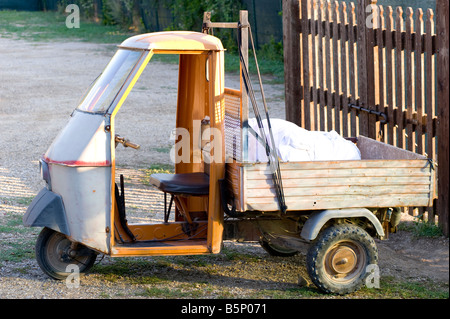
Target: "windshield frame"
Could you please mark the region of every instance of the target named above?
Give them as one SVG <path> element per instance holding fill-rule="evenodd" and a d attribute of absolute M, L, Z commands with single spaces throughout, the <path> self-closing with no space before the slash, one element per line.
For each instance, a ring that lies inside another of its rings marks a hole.
<path fill-rule="evenodd" d="M 118 102 L 124 99 L 124 93 L 132 89 L 128 87 L 135 82 L 137 73 L 142 69 L 142 64 L 149 61 L 148 57 L 149 51 L 145 50 L 132 50 L 123 48 L 119 48 L 103 71 L 91 85 L 77 107 L 77 111 L 94 114 L 102 114 L 111 113 L 110 109 L 114 109 Z M 112 83 L 113 87 L 109 87 Z"/>

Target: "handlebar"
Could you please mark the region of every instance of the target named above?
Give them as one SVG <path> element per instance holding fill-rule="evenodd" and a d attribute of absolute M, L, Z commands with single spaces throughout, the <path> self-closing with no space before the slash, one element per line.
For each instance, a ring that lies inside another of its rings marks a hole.
<path fill-rule="evenodd" d="M 115 138 L 116 145 L 117 147 L 117 143 L 121 143 L 124 147 L 130 147 L 137 150 L 140 148 L 140 145 L 133 143 L 126 139 L 118 135 L 116 135 Z"/>

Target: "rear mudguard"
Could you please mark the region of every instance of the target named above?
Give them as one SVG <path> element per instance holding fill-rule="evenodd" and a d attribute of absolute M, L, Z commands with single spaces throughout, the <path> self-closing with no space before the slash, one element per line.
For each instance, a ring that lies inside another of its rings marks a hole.
<path fill-rule="evenodd" d="M 70 232 L 67 223 L 66 214 L 61 196 L 45 188 L 43 188 L 33 200 L 26 212 L 23 218 L 23 225 L 29 227 L 46 227 L 70 236 Z"/>
<path fill-rule="evenodd" d="M 315 239 L 326 222 L 332 219 L 350 218 L 355 217 L 367 218 L 372 224 L 375 228 L 379 237 L 384 237 L 384 231 L 382 226 L 380 222 L 376 216 L 369 210 L 365 208 L 352 208 L 350 209 L 333 209 L 314 212 L 308 219 L 305 223 L 302 229 L 301 237 L 309 241 L 311 241 Z"/>

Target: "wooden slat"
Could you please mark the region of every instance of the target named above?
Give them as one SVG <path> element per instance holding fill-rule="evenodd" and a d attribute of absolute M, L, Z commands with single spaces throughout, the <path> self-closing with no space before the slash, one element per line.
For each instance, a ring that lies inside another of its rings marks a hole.
<path fill-rule="evenodd" d="M 361 196 L 354 195 L 343 198 L 340 196 L 321 197 L 319 201 L 316 196 L 307 197 L 305 196 L 300 197 L 286 198 L 286 203 L 289 210 L 308 210 L 333 209 L 346 208 L 369 207 L 404 207 L 420 205 L 421 206 L 426 206 L 428 202 L 428 196 L 401 197 L 399 196 L 387 198 L 382 196 Z M 271 211 L 278 211 L 277 203 L 268 198 L 252 202 L 248 202 L 246 207 L 248 210 Z"/>
<path fill-rule="evenodd" d="M 325 177 L 326 181 L 322 178 L 309 178 L 301 176 L 303 177 L 292 179 L 283 179 L 283 187 L 287 189 L 290 188 L 320 187 L 326 185 L 330 187 L 339 186 L 367 186 L 368 182 L 359 176 L 331 177 Z M 421 174 L 412 178 L 409 176 L 392 176 L 370 177 L 370 185 L 377 186 L 375 187 L 391 184 L 406 186 L 411 185 L 426 185 L 429 189 L 430 181 L 430 176 L 428 175 Z M 246 186 L 250 189 L 256 189 L 272 187 L 273 183 L 272 179 L 268 176 L 262 183 L 261 180 L 246 180 Z"/>
<path fill-rule="evenodd" d="M 349 107 L 348 109 L 349 97 L 348 85 L 349 79 L 349 70 L 348 51 L 347 47 L 348 37 L 347 31 L 348 25 L 347 10 L 347 6 L 345 2 L 341 2 L 340 21 L 341 45 L 341 70 L 340 72 L 341 76 L 342 92 L 343 96 L 342 111 L 342 137 L 348 137 L 352 135 L 349 131 Z"/>
<path fill-rule="evenodd" d="M 386 91 L 388 107 L 388 138 L 386 142 L 392 145 L 397 145 L 397 139 L 395 127 L 395 119 L 394 115 L 395 99 L 394 89 L 395 77 L 395 72 L 394 68 L 395 60 L 393 45 L 393 40 L 391 36 L 389 36 L 392 32 L 394 28 L 393 10 L 391 6 L 387 6 L 386 31 L 387 36 L 385 40 L 386 46 Z"/>
<path fill-rule="evenodd" d="M 424 114 L 424 109 L 425 93 L 424 89 L 425 87 L 423 67 L 424 61 L 424 55 L 421 51 L 417 50 L 415 52 L 415 64 L 414 64 L 416 80 L 415 79 L 416 87 L 416 93 L 415 97 L 417 114 L 417 119 L 422 119 Z M 415 40 L 415 44 L 416 48 L 421 46 L 421 40 L 423 36 L 423 12 L 421 8 L 416 10 L 415 31 L 416 35 Z M 423 130 L 422 125 L 417 125 L 415 129 L 417 137 L 416 141 L 417 145 L 416 152 L 420 154 L 424 154 L 425 134 L 423 134 Z"/>
<path fill-rule="evenodd" d="M 308 5 L 307 7 L 308 0 L 302 0 L 301 3 L 301 11 L 302 31 L 301 35 L 302 49 L 303 80 L 303 100 L 301 106 L 302 107 L 301 114 L 301 119 L 302 127 L 308 130 L 312 129 L 311 128 L 311 114 L 310 110 L 311 104 L 309 91 L 311 86 L 310 81 L 310 73 L 311 68 L 310 61 L 310 53 L 312 49 L 309 39 L 309 30 L 308 23 L 309 25 L 308 12 Z"/>
<path fill-rule="evenodd" d="M 331 28 L 330 23 L 325 23 L 325 58 L 326 64 L 325 69 L 326 79 L 327 101 L 330 102 L 332 101 L 332 77 L 331 73 L 333 60 L 332 61 L 331 44 L 332 39 L 331 34 Z M 329 104 L 326 107 L 327 110 L 326 115 L 326 130 L 330 132 L 333 128 L 332 113 L 332 108 Z M 328 22 L 331 20 L 332 12 L 331 5 L 331 1 L 327 0 L 324 7 L 325 13 L 325 21 Z"/>
<path fill-rule="evenodd" d="M 415 76 L 414 75 L 414 68 L 413 64 L 414 58 L 414 54 L 412 51 L 412 35 L 414 34 L 413 19 L 413 10 L 409 6 L 406 10 L 405 23 L 406 34 L 405 41 L 405 47 L 406 73 L 406 103 L 407 118 L 411 120 L 413 110 L 415 107 L 415 99 L 414 94 L 415 90 L 414 86 L 415 84 L 413 80 Z M 407 142 L 407 149 L 414 152 L 415 137 L 413 133 L 412 124 L 410 121 L 406 126 Z"/>
<path fill-rule="evenodd" d="M 324 18 L 324 0 L 319 0 L 318 25 L 317 34 L 318 32 L 318 64 L 319 70 L 318 74 L 319 86 L 321 89 L 319 97 L 320 99 L 320 103 L 319 107 L 320 113 L 320 130 L 325 131 L 326 119 L 325 121 L 326 116 L 325 107 L 326 107 L 325 102 L 325 77 L 324 72 L 326 65 L 324 61 L 324 57 L 325 43 L 324 45 L 325 38 L 324 36 L 325 32 L 322 22 Z"/>
<path fill-rule="evenodd" d="M 367 63 L 366 67 L 367 79 L 367 93 L 366 108 L 375 111 L 379 111 L 377 107 L 379 103 L 378 97 L 378 93 L 380 89 L 379 84 L 380 73 L 379 70 L 380 66 L 379 65 L 378 50 L 375 49 L 376 45 L 376 30 L 379 24 L 379 10 L 376 4 L 378 0 L 370 0 L 372 10 L 371 12 L 373 24 L 369 29 L 366 19 L 366 37 Z M 374 139 L 379 140 L 380 136 L 379 134 L 380 124 L 376 115 L 369 113 L 367 120 L 367 128 L 368 132 L 367 136 Z"/>
<path fill-rule="evenodd" d="M 349 32 L 349 70 L 350 100 L 351 104 L 356 105 L 356 101 L 359 99 L 358 92 L 358 77 L 357 64 L 356 41 L 356 37 L 354 32 Z M 351 113 L 351 136 L 355 136 L 359 135 L 359 126 L 356 115 L 356 110 L 352 108 Z M 355 6 L 352 1 L 350 4 L 350 10 L 349 29 L 352 30 L 356 25 L 356 12 Z"/>
<path fill-rule="evenodd" d="M 310 10 L 311 14 L 311 19 L 313 23 L 311 23 L 311 46 L 312 48 L 311 53 L 312 67 L 311 71 L 312 75 L 312 93 L 311 97 L 312 103 L 312 110 L 311 115 L 314 119 L 314 125 L 312 125 L 311 130 L 320 130 L 319 117 L 319 109 L 317 89 L 318 77 L 317 78 L 318 63 L 317 59 L 318 51 L 318 45 L 317 41 L 321 41 L 321 37 L 317 39 L 317 24 L 315 23 L 317 20 L 317 0 L 313 0 L 309 2 L 311 6 Z"/>
<path fill-rule="evenodd" d="M 335 107 L 333 109 L 334 113 L 333 122 L 334 122 L 333 129 L 337 132 L 342 135 L 340 120 L 341 122 L 340 109 L 341 105 L 339 96 L 340 97 L 341 92 L 340 89 L 340 79 L 342 75 L 340 71 L 342 69 L 342 65 L 340 63 L 340 46 L 339 41 L 343 41 L 338 38 L 339 30 L 339 2 L 335 0 L 332 6 L 333 36 L 332 42 L 333 50 L 332 57 L 334 73 L 333 83 L 334 99 L 334 103 Z"/>
<path fill-rule="evenodd" d="M 435 58 L 432 52 L 433 48 L 431 35 L 434 34 L 434 14 L 432 10 L 428 8 L 427 13 L 426 29 L 425 40 L 426 61 L 425 59 L 426 67 L 426 101 L 427 123 L 427 148 L 426 146 L 428 157 L 431 158 L 436 159 L 435 141 L 435 137 L 429 133 L 433 131 L 433 119 L 435 116 Z"/>
<path fill-rule="evenodd" d="M 363 185 L 343 185 L 339 186 L 335 185 L 331 187 L 326 186 L 284 188 L 284 196 L 287 198 L 291 197 L 312 196 L 317 196 L 319 200 L 323 196 L 355 196 L 359 195 L 366 196 L 381 196 L 386 197 L 386 193 L 393 197 L 404 195 L 409 197 L 413 197 L 417 195 L 421 195 L 429 196 L 429 185 L 415 185 L 411 186 L 403 185 L 391 185 L 375 186 L 371 185 L 367 186 Z M 274 197 L 274 189 L 267 187 L 269 188 L 249 189 L 247 194 L 248 194 L 247 200 L 251 201 L 254 199 Z"/>
<path fill-rule="evenodd" d="M 385 100 L 385 79 L 386 69 L 384 43 L 383 37 L 384 25 L 384 10 L 383 6 L 378 6 L 379 13 L 378 23 L 379 23 L 376 29 L 376 32 L 378 48 L 378 85 L 377 95 L 378 101 L 376 101 L 377 105 L 377 111 L 384 111 L 386 103 Z M 376 129 L 377 133 L 377 140 L 384 140 L 386 132 L 385 131 L 385 126 L 381 127 L 380 121 L 377 121 L 377 125 Z"/>
<path fill-rule="evenodd" d="M 326 179 L 334 177 L 357 177 L 361 178 L 384 177 L 394 176 L 397 177 L 409 177 L 413 179 L 416 177 L 431 176 L 429 169 L 424 172 L 420 169 L 408 168 L 367 168 L 363 169 L 343 168 L 336 168 L 332 170 L 308 170 L 303 171 L 297 170 L 285 170 L 281 172 L 282 180 L 308 178 L 321 178 Z M 264 180 L 271 176 L 271 172 L 268 170 L 263 173 L 261 172 L 254 173 L 254 172 L 247 171 L 248 175 L 246 181 L 255 180 L 259 181 Z M 331 171 L 335 175 L 330 176 Z M 385 173 L 389 171 L 389 175 Z M 383 172 L 380 170 L 386 170 Z"/>
<path fill-rule="evenodd" d="M 398 115 L 396 120 L 397 124 L 397 145 L 394 145 L 403 148 L 405 144 L 404 142 L 405 136 L 404 137 L 403 118 L 400 116 L 403 114 L 405 102 L 405 96 L 404 89 L 405 91 L 404 76 L 404 59 L 403 52 L 399 48 L 401 45 L 402 40 L 400 32 L 403 30 L 403 10 L 401 7 L 397 7 L 396 12 L 396 21 L 395 23 L 397 32 L 395 40 L 396 44 L 396 105 L 398 110 L 397 115 Z"/>

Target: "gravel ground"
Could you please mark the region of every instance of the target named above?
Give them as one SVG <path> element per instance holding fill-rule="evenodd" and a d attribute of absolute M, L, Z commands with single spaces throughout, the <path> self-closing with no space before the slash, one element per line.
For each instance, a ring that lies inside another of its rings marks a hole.
<path fill-rule="evenodd" d="M 13 231 L 0 231 L 0 299 L 33 299 L 48 298 L 65 299 L 116 298 L 269 298 L 277 297 L 306 298 L 316 291 L 314 287 L 300 293 L 298 287 L 310 285 L 306 272 L 304 255 L 288 258 L 270 257 L 257 243 L 243 244 L 225 241 L 223 252 L 218 255 L 113 259 L 106 256 L 83 278 L 78 288 L 71 288 L 64 282 L 53 281 L 44 274 L 35 262 L 33 248 L 39 229 L 26 229 L 20 225 L 20 220 L 32 198 L 42 187 L 38 169 L 38 160 L 64 125 L 86 89 L 106 65 L 115 51 L 115 46 L 73 42 L 36 43 L 0 38 L 0 227 L 12 227 Z M 152 62 L 117 116 L 117 126 L 120 134 L 141 145 L 140 151 L 118 148 L 117 155 L 119 171 L 127 177 L 127 195 L 131 222 L 140 222 L 160 218 L 162 195 L 151 187 L 142 185 L 142 178 L 150 164 L 169 164 L 169 137 L 175 121 L 177 65 Z M 448 239 L 415 239 L 408 231 L 391 235 L 388 241 L 378 242 L 381 275 L 408 280 L 439 282 L 448 285 Z M 268 100 L 272 118 L 284 118 L 283 84 L 266 84 L 264 88 Z M 227 74 L 226 87 L 238 87 L 238 77 Z"/>

